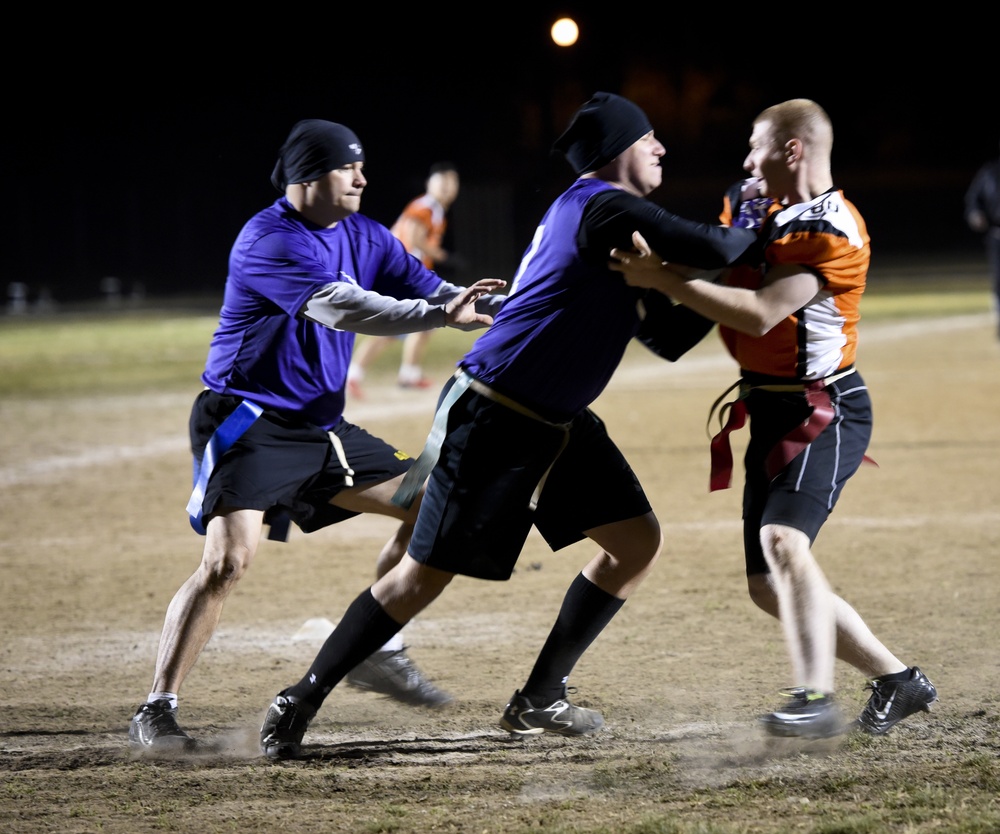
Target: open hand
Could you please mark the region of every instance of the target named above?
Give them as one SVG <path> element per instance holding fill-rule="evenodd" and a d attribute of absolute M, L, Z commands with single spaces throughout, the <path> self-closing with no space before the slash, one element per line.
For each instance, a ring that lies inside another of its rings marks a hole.
<path fill-rule="evenodd" d="M 507 282 L 501 279 L 481 279 L 465 289 L 445 305 L 446 323 L 450 326 L 478 326 L 485 327 L 492 324 L 493 319 L 490 315 L 478 313 L 475 308 L 475 304 L 480 298 L 504 287 Z"/>
<path fill-rule="evenodd" d="M 614 247 L 610 253 L 612 259 L 608 265 L 610 269 L 622 273 L 628 285 L 636 287 L 651 288 L 658 288 L 667 274 L 662 259 L 654 252 L 641 234 L 637 231 L 631 235 L 635 250 L 624 250 Z"/>

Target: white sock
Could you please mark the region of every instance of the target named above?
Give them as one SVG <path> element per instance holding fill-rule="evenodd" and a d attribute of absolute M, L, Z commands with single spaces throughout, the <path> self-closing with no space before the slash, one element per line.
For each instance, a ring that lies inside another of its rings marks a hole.
<path fill-rule="evenodd" d="M 407 364 L 401 364 L 399 371 L 399 381 L 406 383 L 411 383 L 418 382 L 422 377 L 422 372 L 419 365 Z"/>
<path fill-rule="evenodd" d="M 170 708 L 176 710 L 178 707 L 178 697 L 176 693 L 172 692 L 150 692 L 148 696 L 147 703 L 152 703 L 156 701 L 165 699 L 170 702 Z"/>
<path fill-rule="evenodd" d="M 401 632 L 397 632 L 394 636 L 381 647 L 380 651 L 398 651 L 404 648 Z"/>

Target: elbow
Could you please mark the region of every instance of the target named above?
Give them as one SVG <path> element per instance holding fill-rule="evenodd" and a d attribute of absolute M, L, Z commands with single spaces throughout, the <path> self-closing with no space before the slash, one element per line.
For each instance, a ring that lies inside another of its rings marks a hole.
<path fill-rule="evenodd" d="M 764 336 L 772 330 L 780 321 L 774 321 L 769 318 L 757 316 L 747 316 L 742 318 L 739 322 L 733 324 L 734 328 L 745 334 L 755 338 L 759 338 Z"/>

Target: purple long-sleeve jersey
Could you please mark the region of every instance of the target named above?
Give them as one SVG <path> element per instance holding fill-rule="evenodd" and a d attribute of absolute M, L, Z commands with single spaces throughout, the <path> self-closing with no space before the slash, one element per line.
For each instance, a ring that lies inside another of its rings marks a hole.
<path fill-rule="evenodd" d="M 211 342 L 202 381 L 215 392 L 245 397 L 264 407 L 287 413 L 329 429 L 343 417 L 346 376 L 357 333 L 392 335 L 445 326 L 444 304 L 462 290 L 421 265 L 384 226 L 358 213 L 348 217 L 331 229 L 319 227 L 300 215 L 283 196 L 246 222 L 232 248 L 219 323 Z M 504 296 L 487 296 L 475 305 L 482 312 L 494 313 Z"/>

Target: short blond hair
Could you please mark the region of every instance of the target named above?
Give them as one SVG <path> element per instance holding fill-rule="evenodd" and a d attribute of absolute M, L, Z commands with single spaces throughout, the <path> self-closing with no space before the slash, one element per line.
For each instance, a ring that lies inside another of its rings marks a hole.
<path fill-rule="evenodd" d="M 798 138 L 806 145 L 819 152 L 828 154 L 832 151 L 833 137 L 832 122 L 824 109 L 814 101 L 802 97 L 785 101 L 771 106 L 762 111 L 754 120 L 754 124 L 765 121 L 770 122 L 772 135 L 777 143 L 783 144 L 793 138 Z"/>

